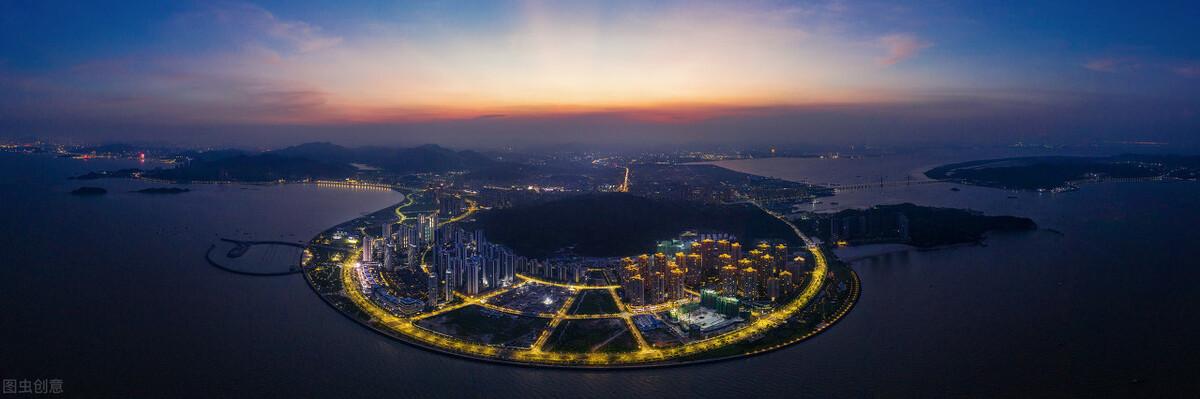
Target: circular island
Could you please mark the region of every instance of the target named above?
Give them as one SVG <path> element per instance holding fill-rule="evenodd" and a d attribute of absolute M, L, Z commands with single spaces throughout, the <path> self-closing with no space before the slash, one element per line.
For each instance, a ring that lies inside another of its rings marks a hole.
<path fill-rule="evenodd" d="M 858 277 L 849 267 L 827 256 L 826 249 L 810 240 L 786 218 L 762 208 L 758 208 L 787 225 L 803 245 L 797 252 L 763 243 L 743 256 L 737 242 L 692 236 L 660 243 L 658 253 L 620 258 L 523 259 L 501 245 L 487 242 L 481 231 L 467 232 L 454 225 L 471 217 L 479 208 L 471 199 L 415 191 L 400 204 L 330 228 L 309 241 L 300 267 L 311 287 L 334 309 L 381 334 L 428 350 L 480 360 L 520 365 L 573 368 L 622 368 L 668 366 L 735 358 L 776 350 L 814 336 L 830 327 L 853 307 L 860 290 Z M 668 257 L 662 248 L 681 249 Z"/>

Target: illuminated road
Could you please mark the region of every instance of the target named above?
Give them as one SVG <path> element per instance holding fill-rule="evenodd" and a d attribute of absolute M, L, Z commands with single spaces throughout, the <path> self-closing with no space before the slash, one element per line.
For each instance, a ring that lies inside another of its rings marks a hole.
<path fill-rule="evenodd" d="M 405 208 L 414 204 L 415 200 L 413 194 L 406 194 L 406 202 L 394 209 L 398 219 L 398 223 L 404 223 L 408 218 L 401 210 Z"/>
<path fill-rule="evenodd" d="M 612 297 L 619 309 L 624 309 L 619 313 L 591 314 L 568 314 L 546 313 L 526 311 L 504 307 L 487 302 L 486 299 L 499 294 L 494 292 L 481 297 L 471 297 L 455 291 L 455 296 L 461 298 L 469 303 L 459 305 L 450 310 L 467 305 L 473 304 L 496 311 L 509 314 L 532 317 L 549 318 L 557 318 L 567 320 L 581 320 L 619 318 L 629 318 L 635 315 L 644 314 L 648 315 L 670 309 L 690 301 L 684 300 L 651 306 L 633 308 L 624 304 L 616 293 L 616 288 L 609 286 L 575 286 L 564 284 L 558 286 L 579 287 L 584 287 L 595 290 L 606 289 Z M 526 284 L 540 285 L 542 283 L 527 279 L 512 287 L 506 288 L 504 292 Z M 428 316 L 422 315 L 416 317 L 423 318 Z M 440 309 L 437 313 L 444 313 Z"/>
<path fill-rule="evenodd" d="M 566 313 L 575 300 L 575 296 L 573 295 L 567 298 L 555 314 L 551 321 L 539 336 L 539 337 L 532 346 L 530 350 L 533 352 L 542 352 L 542 349 L 549 337 L 558 325 L 563 320 Z"/>
<path fill-rule="evenodd" d="M 629 167 L 624 167 L 624 178 L 622 183 L 617 189 L 618 192 L 629 192 L 630 177 L 631 171 Z"/>
<path fill-rule="evenodd" d="M 632 320 L 631 315 L 627 312 L 623 312 L 620 317 L 623 319 L 627 328 L 635 339 L 641 352 L 647 352 L 653 350 L 651 346 L 646 341 L 640 331 Z M 612 298 L 618 306 L 618 309 L 627 309 L 616 292 L 616 288 L 610 288 L 608 291 Z"/>
<path fill-rule="evenodd" d="M 418 320 L 434 316 L 454 310 L 471 305 L 483 304 L 488 299 L 499 295 L 521 286 L 525 283 L 520 283 L 512 286 L 496 290 L 480 296 L 474 297 L 469 297 L 456 292 L 455 295 L 465 300 L 450 306 L 444 306 L 430 312 L 420 314 L 412 317 L 411 320 Z M 498 309 L 505 309 L 498 307 Z"/>
<path fill-rule="evenodd" d="M 468 199 L 463 200 L 468 204 L 468 208 L 464 213 L 442 222 L 438 224 L 438 227 L 441 227 L 447 224 L 454 223 L 463 220 L 468 217 L 475 213 L 478 209 L 477 204 L 475 201 Z"/>
<path fill-rule="evenodd" d="M 518 273 L 515 276 L 523 280 L 534 282 L 540 284 L 572 289 L 579 290 L 606 289 L 610 289 L 619 288 L 619 285 L 609 285 L 597 286 L 583 285 L 569 284 L 544 280 Z"/>

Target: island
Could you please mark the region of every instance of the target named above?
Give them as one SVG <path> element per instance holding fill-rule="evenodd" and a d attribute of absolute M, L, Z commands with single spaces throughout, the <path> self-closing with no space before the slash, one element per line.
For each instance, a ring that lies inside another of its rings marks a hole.
<path fill-rule="evenodd" d="M 158 195 L 171 194 L 178 194 L 185 193 L 190 191 L 190 189 L 171 187 L 157 187 L 153 188 L 148 188 L 134 191 L 134 192 L 144 194 Z"/>
<path fill-rule="evenodd" d="M 404 202 L 329 228 L 309 241 L 299 268 L 312 288 L 333 309 L 381 334 L 430 351 L 486 361 L 535 366 L 597 369 L 665 366 L 732 359 L 777 350 L 824 332 L 849 312 L 859 295 L 860 283 L 852 269 L 832 256 L 830 249 L 810 239 L 788 219 L 750 200 L 727 204 L 706 204 L 647 198 L 625 193 L 593 193 L 490 210 L 468 191 L 449 191 L 436 187 L 405 190 Z"/>
<path fill-rule="evenodd" d="M 833 256 L 832 247 L 806 235 L 787 215 L 795 205 L 835 194 L 832 188 L 736 172 L 713 165 L 688 163 L 744 154 L 660 153 L 633 154 L 567 150 L 538 153 L 457 151 L 432 145 L 407 148 L 343 147 L 329 143 L 311 143 L 269 151 L 212 150 L 178 153 L 160 158 L 172 168 L 94 172 L 78 178 L 126 177 L 159 183 L 307 184 L 349 190 L 388 190 L 404 194 L 398 204 L 331 227 L 307 241 L 299 266 L 271 271 L 249 271 L 234 265 L 247 248 L 213 245 L 206 255 L 213 267 L 237 274 L 267 276 L 300 273 L 323 301 L 347 317 L 383 335 L 428 350 L 480 360 L 547 367 L 592 368 L 654 367 L 733 359 L 781 349 L 824 332 L 844 317 L 857 301 L 861 287 L 856 272 Z M 142 191 L 148 194 L 181 193 L 183 189 L 155 188 Z"/>
<path fill-rule="evenodd" d="M 129 168 L 127 169 L 123 169 L 112 171 L 94 171 L 81 175 L 68 178 L 74 180 L 94 180 L 108 178 L 136 178 L 142 171 L 141 169 L 133 168 Z"/>
<path fill-rule="evenodd" d="M 929 248 L 949 245 L 982 242 L 986 233 L 995 231 L 1014 232 L 1035 230 L 1038 226 L 1032 219 L 1012 216 L 989 216 L 972 210 L 920 206 L 909 203 L 880 205 L 864 209 L 849 209 L 834 213 L 805 213 L 799 226 L 808 234 L 838 245 L 852 245 L 886 243 L 900 243 L 922 248 Z"/>
<path fill-rule="evenodd" d="M 82 196 L 94 196 L 103 195 L 107 193 L 106 189 L 99 187 L 84 186 L 71 191 L 71 195 Z"/>
<path fill-rule="evenodd" d="M 1114 180 L 1186 179 L 1194 180 L 1200 177 L 1200 156 L 1160 155 L 1143 155 L 1128 154 L 1109 157 L 1074 157 L 1060 156 L 1026 157 L 981 160 L 938 166 L 924 173 L 929 178 L 982 186 L 1007 189 L 1046 191 L 1067 191 L 1076 189 L 1080 183 L 1091 181 Z"/>

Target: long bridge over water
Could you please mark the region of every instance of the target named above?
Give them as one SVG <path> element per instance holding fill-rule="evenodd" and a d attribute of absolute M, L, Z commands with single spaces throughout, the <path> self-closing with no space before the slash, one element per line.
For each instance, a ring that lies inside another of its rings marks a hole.
<path fill-rule="evenodd" d="M 901 187 L 923 185 L 942 183 L 954 183 L 958 181 L 942 180 L 914 180 L 892 181 L 882 181 L 876 182 L 845 184 L 829 184 L 824 186 L 832 189 L 836 192 L 860 190 L 867 189 L 880 188 Z"/>

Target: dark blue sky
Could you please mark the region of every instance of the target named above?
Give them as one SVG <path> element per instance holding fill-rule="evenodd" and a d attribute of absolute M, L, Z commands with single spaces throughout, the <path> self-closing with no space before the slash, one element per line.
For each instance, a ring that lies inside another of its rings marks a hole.
<path fill-rule="evenodd" d="M 1193 2 L 717 2 L 337 2 L 108 2 L 12 1 L 0 3 L 0 136 L 66 137 L 87 141 L 142 140 L 189 143 L 260 145 L 323 139 L 353 143 L 443 142 L 487 145 L 517 141 L 660 142 L 730 140 L 807 143 L 1010 142 L 1018 140 L 1069 143 L 1154 140 L 1195 146 L 1200 125 L 1200 6 Z"/>

